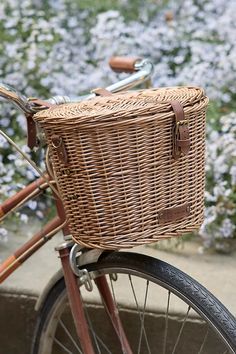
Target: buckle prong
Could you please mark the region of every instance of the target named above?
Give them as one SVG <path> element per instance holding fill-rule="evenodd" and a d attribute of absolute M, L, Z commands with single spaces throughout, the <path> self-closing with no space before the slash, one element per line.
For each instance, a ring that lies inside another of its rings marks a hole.
<path fill-rule="evenodd" d="M 179 120 L 181 121 L 177 121 L 176 124 L 177 126 L 187 124 L 189 124 L 189 121 L 187 120 Z"/>

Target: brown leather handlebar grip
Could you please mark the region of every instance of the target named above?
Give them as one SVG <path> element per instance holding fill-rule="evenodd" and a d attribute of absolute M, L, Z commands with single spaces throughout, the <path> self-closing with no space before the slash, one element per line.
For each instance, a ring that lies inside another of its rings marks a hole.
<path fill-rule="evenodd" d="M 121 72 L 132 73 L 136 71 L 135 66 L 135 64 L 136 62 L 141 60 L 143 58 L 137 57 L 113 57 L 109 60 L 109 64 L 112 70 L 116 72 Z"/>

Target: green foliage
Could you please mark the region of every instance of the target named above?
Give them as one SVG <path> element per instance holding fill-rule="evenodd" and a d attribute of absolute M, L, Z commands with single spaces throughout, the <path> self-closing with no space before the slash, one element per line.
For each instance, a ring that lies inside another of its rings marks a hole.
<path fill-rule="evenodd" d="M 139 0 L 129 0 L 131 1 L 126 0 L 120 1 L 122 0 L 103 0 L 99 1 L 87 0 L 76 0 L 76 4 L 80 11 L 88 11 L 89 15 L 94 17 L 98 14 L 107 11 L 114 10 L 119 11 L 126 20 L 126 21 L 137 20 L 145 13 L 146 16 L 152 16 L 155 14 L 168 3 L 168 0 L 159 1 L 157 0 L 145 0 L 147 1 Z M 66 3 L 70 6 L 70 0 Z"/>
<path fill-rule="evenodd" d="M 230 215 L 231 205 L 236 206 L 235 186 L 231 181 L 236 163 L 234 159 L 234 144 L 227 145 L 229 140 L 221 138 L 226 134 L 234 143 L 234 117 L 229 114 L 236 112 L 235 63 L 235 22 L 234 0 L 230 0 L 226 3 L 218 0 L 202 1 L 189 0 L 183 1 L 159 0 L 103 0 L 99 1 L 85 0 L 40 0 L 33 2 L 26 0 L 4 0 L 0 6 L 0 75 L 5 82 L 15 87 L 27 96 L 46 98 L 57 94 L 75 96 L 97 86 L 105 86 L 117 80 L 117 76 L 109 70 L 107 63 L 111 55 L 137 55 L 151 58 L 156 66 L 153 78 L 154 86 L 196 85 L 204 87 L 211 99 L 208 110 L 208 129 L 207 134 L 209 145 L 213 150 L 212 158 L 207 159 L 207 188 L 211 198 L 207 200 L 207 211 L 211 210 L 214 204 L 214 222 L 210 222 L 212 215 L 208 217 L 209 222 L 206 231 L 213 234 L 211 241 L 225 232 L 226 236 L 230 225 L 236 222 L 235 215 Z M 32 180 L 35 176 L 26 164 L 20 163 L 18 157 L 12 155 L 8 145 L 0 139 L 0 199 L 4 199 L 15 192 L 24 179 Z M 0 126 L 21 145 L 25 148 L 25 119 L 10 107 L 1 104 Z M 221 144 L 226 144 L 231 154 L 225 154 Z M 230 131 L 225 132 L 224 120 L 231 126 Z M 222 184 L 223 193 L 215 195 L 217 188 Z M 219 175 L 222 166 L 226 169 Z M 224 199 L 224 192 L 229 193 Z M 233 229 L 230 238 L 235 234 Z"/>

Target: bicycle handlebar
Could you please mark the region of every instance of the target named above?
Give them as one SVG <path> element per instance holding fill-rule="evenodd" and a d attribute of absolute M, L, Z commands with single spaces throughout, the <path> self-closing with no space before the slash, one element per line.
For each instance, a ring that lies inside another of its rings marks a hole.
<path fill-rule="evenodd" d="M 64 103 L 77 102 L 94 98 L 96 95 L 95 91 L 87 95 L 73 98 L 66 96 L 55 96 L 45 101 L 35 98 L 27 98 L 11 87 L 5 84 L 0 83 L 0 98 L 2 98 L 13 103 L 24 112 L 27 120 L 27 145 L 32 149 L 38 145 L 36 122 L 33 119 L 33 115 L 40 110 L 46 109 L 53 105 L 59 105 Z M 151 61 L 147 59 L 135 58 L 114 57 L 110 60 L 110 64 L 113 70 L 127 72 L 134 72 L 133 75 L 105 88 L 108 92 L 114 93 L 129 89 L 149 79 L 153 71 L 153 65 Z"/>
<path fill-rule="evenodd" d="M 113 57 L 110 61 L 110 65 L 113 70 L 121 72 L 135 72 L 130 76 L 120 81 L 105 88 L 112 93 L 118 92 L 129 89 L 149 79 L 153 71 L 153 65 L 151 61 L 147 59 L 136 58 L 118 57 Z M 16 90 L 10 86 L 2 83 L 0 83 L 0 97 L 4 98 L 4 99 L 13 103 L 27 115 L 36 113 L 40 108 L 43 109 L 45 108 L 42 104 L 41 108 L 40 105 L 36 104 L 34 99 L 27 98 Z M 95 97 L 97 95 L 93 92 L 87 95 L 75 97 L 61 96 L 55 96 L 45 101 L 51 104 L 55 104 L 59 105 L 64 103 L 75 102 L 79 102 L 83 100 L 87 100 Z"/>
<path fill-rule="evenodd" d="M 10 101 L 19 108 L 26 114 L 28 114 L 32 113 L 31 105 L 30 104 L 27 98 L 12 87 L 6 84 L 0 83 L 0 97 L 1 97 L 5 100 Z"/>
<path fill-rule="evenodd" d="M 132 73 L 139 70 L 138 68 L 138 64 L 142 61 L 142 58 L 138 57 L 113 57 L 109 60 L 109 64 L 112 70 L 116 72 L 123 72 Z"/>

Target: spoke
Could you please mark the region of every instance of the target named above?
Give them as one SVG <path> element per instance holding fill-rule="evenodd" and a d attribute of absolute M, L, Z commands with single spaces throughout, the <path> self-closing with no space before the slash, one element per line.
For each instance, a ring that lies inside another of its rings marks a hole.
<path fill-rule="evenodd" d="M 129 274 L 129 279 L 131 286 L 131 287 L 135 301 L 139 316 L 141 323 L 141 328 L 143 328 L 144 335 L 148 350 L 149 350 L 149 354 L 150 352 L 151 354 L 149 346 L 146 332 L 145 327 L 143 327 L 142 319 L 142 315 L 140 309 L 136 295 L 133 283 L 130 275 Z"/>
<path fill-rule="evenodd" d="M 88 311 L 87 307 L 86 306 L 84 307 L 86 315 L 88 320 L 89 328 L 91 331 L 97 348 L 98 352 L 99 353 L 101 354 L 102 353 L 99 346 L 98 342 L 100 342 L 100 343 L 109 354 L 113 354 L 112 353 L 109 349 L 105 344 L 101 338 L 97 335 L 93 327 Z"/>
<path fill-rule="evenodd" d="M 103 298 L 101 298 L 104 306 L 106 310 L 106 312 L 108 315 L 110 319 L 110 320 L 112 324 L 112 318 L 108 308 Z M 109 351 L 109 349 L 104 345 L 106 344 L 103 344 L 105 348 L 108 352 L 112 354 L 113 353 Z M 99 341 L 99 338 L 98 339 Z"/>
<path fill-rule="evenodd" d="M 65 352 L 69 354 L 73 354 L 73 352 L 72 352 L 65 347 L 57 338 L 54 338 L 54 340 Z M 82 353 L 83 354 L 80 350 L 79 353 Z"/>
<path fill-rule="evenodd" d="M 61 318 L 59 321 L 59 323 L 64 330 L 66 334 L 67 334 L 71 341 L 74 345 L 76 349 L 77 349 L 79 353 L 82 353 L 79 347 L 78 346 L 78 345 L 74 339 L 71 335 L 68 329 L 63 322 Z"/>
<path fill-rule="evenodd" d="M 209 328 L 207 325 L 207 328 L 206 333 L 204 337 L 203 342 L 198 353 L 198 354 L 202 354 L 203 348 L 204 350 L 205 343 L 206 343 L 209 332 Z"/>
<path fill-rule="evenodd" d="M 144 329 L 145 331 L 144 323 L 146 307 L 148 293 L 149 287 L 149 281 L 146 282 L 146 287 L 144 303 L 142 314 L 141 323 L 140 337 L 139 339 L 138 354 L 139 354 L 141 349 L 141 345 Z M 151 354 L 150 347 L 147 339 L 146 337 L 146 341 L 148 352 Z"/>
<path fill-rule="evenodd" d="M 116 307 L 118 311 L 119 314 L 119 311 L 116 299 L 115 292 L 113 284 L 113 280 L 111 276 L 108 278 L 110 279 L 110 283 L 112 292 L 113 299 Z M 122 342 L 121 344 L 123 353 L 125 354 L 123 341 L 123 336 L 122 338 Z M 119 325 L 118 324 L 118 329 L 119 333 L 117 334 L 119 334 L 119 338 L 121 338 L 121 330 Z"/>
<path fill-rule="evenodd" d="M 101 339 L 101 338 L 96 335 L 97 339 L 101 344 L 103 346 L 107 353 L 112 354 L 112 353 L 109 349 Z"/>
<path fill-rule="evenodd" d="M 99 354 L 101 354 L 101 352 L 97 341 L 97 337 L 92 324 L 88 311 L 87 307 L 85 304 L 84 308 L 88 323 L 90 331 L 92 332 L 93 338 Z"/>
<path fill-rule="evenodd" d="M 167 308 L 166 312 L 165 325 L 164 339 L 163 348 L 163 354 L 166 354 L 167 339 L 168 327 L 169 313 L 170 299 L 171 293 L 172 292 L 168 291 Z"/>
<path fill-rule="evenodd" d="M 174 348 L 172 352 L 172 354 L 174 354 L 178 345 L 179 341 L 185 325 L 187 319 L 189 314 L 189 312 L 191 308 L 192 307 L 188 306 L 188 309 L 182 325 L 179 332 Z"/>
<path fill-rule="evenodd" d="M 107 314 L 109 317 L 112 325 L 121 345 L 122 353 L 126 354 L 127 353 L 131 353 L 130 350 L 127 340 L 125 336 L 125 332 L 123 330 L 122 324 L 119 315 L 119 310 L 118 305 L 116 301 L 115 290 L 113 284 L 114 276 L 112 273 L 112 276 L 109 276 L 110 280 L 110 284 L 111 290 L 106 282 L 108 289 L 107 287 L 108 294 L 111 298 L 109 301 L 109 297 L 108 299 L 108 303 L 106 303 L 106 296 L 104 297 L 102 293 L 104 292 L 102 290 L 101 293 L 98 285 L 98 289 L 100 293 L 101 299 Z M 111 299 L 113 304 L 114 304 L 114 309 L 112 304 L 111 308 L 109 308 L 109 302 Z M 117 280 L 117 277 L 114 279 Z M 108 348 L 106 348 L 107 350 L 108 352 Z"/>

